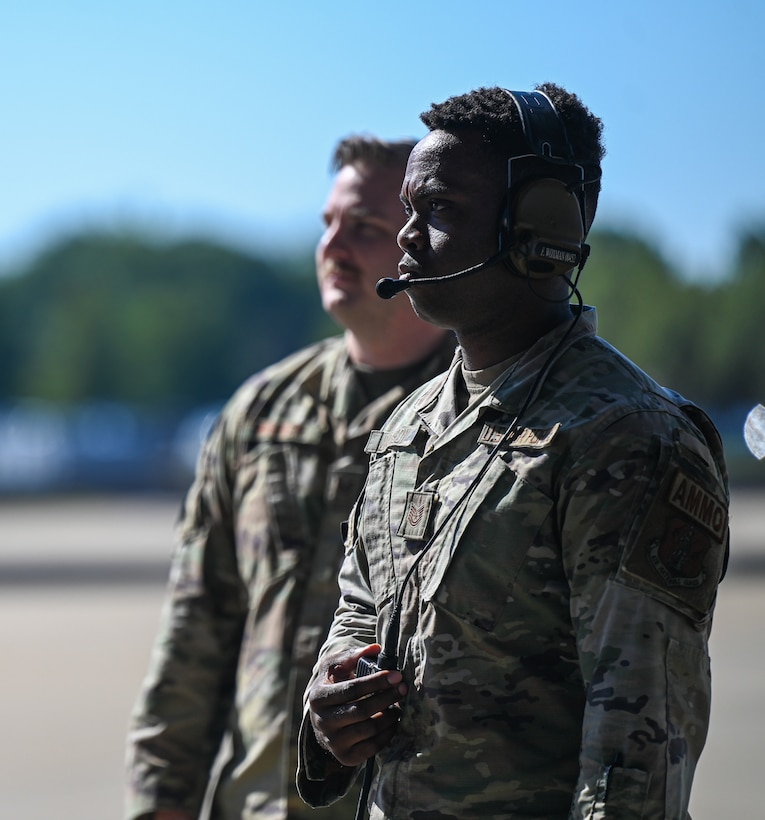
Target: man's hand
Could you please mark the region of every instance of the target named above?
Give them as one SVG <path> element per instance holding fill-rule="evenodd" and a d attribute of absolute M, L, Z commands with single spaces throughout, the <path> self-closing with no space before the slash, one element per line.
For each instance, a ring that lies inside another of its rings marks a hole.
<path fill-rule="evenodd" d="M 388 744 L 396 731 L 400 713 L 397 705 L 408 690 L 398 670 L 385 670 L 360 678 L 354 676 L 359 657 L 379 654 L 381 648 L 377 643 L 351 653 L 338 653 L 325 659 L 323 671 L 309 691 L 308 700 L 311 721 L 317 741 L 342 764 L 351 767 L 360 765 Z"/>

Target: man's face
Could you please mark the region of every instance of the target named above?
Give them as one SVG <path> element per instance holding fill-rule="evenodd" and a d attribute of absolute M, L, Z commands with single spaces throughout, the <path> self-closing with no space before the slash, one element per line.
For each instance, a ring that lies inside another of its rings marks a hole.
<path fill-rule="evenodd" d="M 337 174 L 323 212 L 325 228 L 316 250 L 317 277 L 324 309 L 344 326 L 352 330 L 361 322 L 383 320 L 392 313 L 390 304 L 378 297 L 374 286 L 381 277 L 394 276 L 400 254 L 395 237 L 404 220 L 399 195 L 402 172 L 396 168 L 371 168 L 346 165 Z"/>
<path fill-rule="evenodd" d="M 404 254 L 399 264 L 399 273 L 412 279 L 447 275 L 480 263 L 497 252 L 499 217 L 506 191 L 503 163 L 490 155 L 481 144 L 479 135 L 470 132 L 460 136 L 441 131 L 433 131 L 417 144 L 410 156 L 401 192 L 407 220 L 398 237 L 398 243 Z M 496 302 L 511 278 L 500 263 L 466 279 L 411 288 L 407 291 L 417 312 L 434 323 L 457 329 L 471 312 L 477 320 L 492 300 Z"/>

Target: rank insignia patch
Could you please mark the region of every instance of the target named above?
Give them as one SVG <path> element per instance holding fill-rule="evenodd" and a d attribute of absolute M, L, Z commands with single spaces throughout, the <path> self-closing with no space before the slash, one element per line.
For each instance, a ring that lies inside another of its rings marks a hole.
<path fill-rule="evenodd" d="M 424 540 L 426 535 L 436 495 L 436 493 L 411 491 L 407 493 L 403 518 L 397 531 L 397 535 L 414 540 Z"/>

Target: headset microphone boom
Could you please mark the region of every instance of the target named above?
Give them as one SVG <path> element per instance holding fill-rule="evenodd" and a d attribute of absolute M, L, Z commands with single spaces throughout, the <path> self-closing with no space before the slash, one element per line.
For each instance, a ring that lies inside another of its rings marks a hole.
<path fill-rule="evenodd" d="M 439 283 L 449 281 L 476 273 L 508 257 L 510 249 L 500 251 L 478 264 L 451 274 L 435 277 L 424 277 L 412 279 L 381 278 L 376 285 L 376 291 L 379 298 L 389 299 L 401 292 L 415 285 Z"/>

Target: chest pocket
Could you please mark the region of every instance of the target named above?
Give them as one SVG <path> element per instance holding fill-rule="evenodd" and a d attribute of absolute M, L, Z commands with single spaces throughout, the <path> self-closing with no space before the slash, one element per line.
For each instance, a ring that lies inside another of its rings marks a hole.
<path fill-rule="evenodd" d="M 370 465 L 363 501 L 363 528 L 361 532 L 370 573 L 370 586 L 379 610 L 384 609 L 396 593 L 397 584 L 402 579 L 396 574 L 403 575 L 412 556 L 405 540 L 396 534 L 397 526 L 402 517 L 406 503 L 406 490 L 411 488 L 417 471 L 418 455 L 412 450 L 392 449 L 373 459 Z"/>
<path fill-rule="evenodd" d="M 320 507 L 325 476 L 317 474 L 315 454 L 307 452 L 300 457 L 295 445 L 284 443 L 259 444 L 240 464 L 238 479 L 238 489 L 241 494 L 237 505 L 238 515 L 236 524 L 238 556 L 242 578 L 255 580 L 256 574 L 265 578 L 279 577 L 292 571 L 305 555 L 308 540 L 309 526 L 308 516 L 312 506 Z"/>
<path fill-rule="evenodd" d="M 506 607 L 512 602 L 514 585 L 521 569 L 530 557 L 537 558 L 550 549 L 542 545 L 541 528 L 552 512 L 553 500 L 520 476 L 501 458 L 496 458 L 483 478 L 432 548 L 432 553 L 422 561 L 423 596 L 474 626 L 489 632 L 493 631 Z"/>

